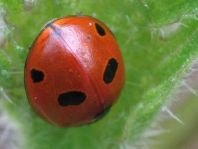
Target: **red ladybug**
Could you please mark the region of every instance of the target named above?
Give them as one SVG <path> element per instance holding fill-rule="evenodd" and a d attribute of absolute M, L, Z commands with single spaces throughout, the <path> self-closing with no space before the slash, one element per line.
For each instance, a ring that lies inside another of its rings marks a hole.
<path fill-rule="evenodd" d="M 85 16 L 71 16 L 53 20 L 47 24 L 35 40 L 28 55 L 25 66 L 25 86 L 27 95 L 30 103 L 37 112 L 40 115 L 49 122 L 59 126 L 75 126 L 93 122 L 99 119 L 105 115 L 112 105 L 117 99 L 124 85 L 124 69 L 123 62 L 119 47 L 112 32 L 101 22 L 93 17 Z"/>

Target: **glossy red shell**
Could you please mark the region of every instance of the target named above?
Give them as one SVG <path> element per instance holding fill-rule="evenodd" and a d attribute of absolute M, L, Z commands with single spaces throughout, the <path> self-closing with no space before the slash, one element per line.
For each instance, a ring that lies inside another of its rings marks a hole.
<path fill-rule="evenodd" d="M 35 40 L 31 48 L 26 61 L 25 70 L 25 86 L 28 99 L 33 108 L 37 111 L 38 114 L 51 123 L 61 126 L 74 126 L 94 122 L 101 113 L 104 113 L 104 110 L 109 108 L 117 99 L 124 84 L 124 69 L 123 62 L 119 47 L 112 32 L 101 22 L 93 17 L 83 16 L 72 16 L 53 20 L 47 24 Z M 76 92 L 83 93 L 83 102 L 79 103 L 74 103 L 77 105 L 67 105 L 61 106 L 57 98 L 63 98 L 67 95 L 60 97 L 60 94 L 71 92 L 74 94 L 69 95 L 71 103 L 77 95 L 73 96 Z M 111 69 L 114 69 L 115 73 L 111 81 L 106 83 L 104 80 L 104 73 L 108 66 L 111 58 L 115 61 L 116 65 L 111 65 L 115 68 L 110 68 L 107 73 L 109 73 L 112 78 L 112 73 Z"/>

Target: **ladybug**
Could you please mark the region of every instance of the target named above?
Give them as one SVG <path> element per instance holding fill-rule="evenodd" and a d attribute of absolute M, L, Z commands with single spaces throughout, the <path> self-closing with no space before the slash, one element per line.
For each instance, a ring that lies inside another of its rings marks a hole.
<path fill-rule="evenodd" d="M 110 109 L 117 99 L 123 87 L 125 78 L 123 61 L 119 47 L 112 32 L 108 28 L 107 26 L 100 21 L 90 16 L 71 16 L 53 20 L 47 23 L 33 43 L 28 54 L 25 65 L 25 84 L 26 92 L 29 102 L 33 108 L 39 115 L 52 124 L 65 127 L 81 125 L 94 122 L 103 117 Z"/>

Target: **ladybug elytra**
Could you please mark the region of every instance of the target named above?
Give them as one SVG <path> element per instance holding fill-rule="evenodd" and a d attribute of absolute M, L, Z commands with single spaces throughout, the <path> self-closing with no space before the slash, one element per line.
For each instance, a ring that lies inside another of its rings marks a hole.
<path fill-rule="evenodd" d="M 60 126 L 75 126 L 93 122 L 101 118 L 106 114 L 117 99 L 124 85 L 124 65 L 119 47 L 112 32 L 101 22 L 93 17 L 85 16 L 70 16 L 50 21 L 43 29 L 33 43 L 28 55 L 25 66 L 25 87 L 29 102 L 39 115 L 51 123 Z"/>

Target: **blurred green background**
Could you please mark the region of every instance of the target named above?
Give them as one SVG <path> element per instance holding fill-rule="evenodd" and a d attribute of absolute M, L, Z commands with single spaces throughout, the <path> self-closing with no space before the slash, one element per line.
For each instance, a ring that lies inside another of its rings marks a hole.
<path fill-rule="evenodd" d="M 134 146 L 139 142 L 143 135 L 150 127 L 159 113 L 161 108 L 170 100 L 174 100 L 172 96 L 179 88 L 181 82 L 188 72 L 198 55 L 198 32 L 197 28 L 198 22 L 198 1 L 196 0 L 125 0 L 82 0 L 10 0 L 0 0 L 0 103 L 1 110 L 10 119 L 14 126 L 18 131 L 16 137 L 19 133 L 17 140 L 19 148 L 40 149 L 119 149 L 139 148 Z M 126 84 L 119 100 L 106 117 L 94 124 L 75 128 L 58 128 L 51 125 L 41 119 L 33 112 L 27 101 L 24 89 L 23 80 L 24 63 L 30 46 L 32 42 L 38 34 L 45 23 L 52 19 L 75 14 L 80 14 L 93 16 L 104 22 L 114 33 L 122 51 L 123 56 L 126 69 Z M 167 141 L 168 147 L 173 149 L 182 148 L 183 144 L 176 141 L 169 141 L 169 137 L 164 137 Z M 188 109 L 184 106 L 179 108 L 192 111 L 197 108 L 198 103 L 196 101 L 193 106 L 188 104 Z M 189 133 L 184 133 L 176 137 L 187 136 L 191 136 L 192 132 L 185 130 Z M 165 126 L 162 124 L 156 124 L 160 127 L 164 127 L 168 130 L 173 125 Z M 152 140 L 159 141 L 161 136 L 158 136 Z M 181 142 L 188 139 L 182 137 Z M 10 124 L 5 123 L 5 125 L 10 126 Z M 191 98 L 197 99 L 197 96 Z M 179 132 L 183 131 L 182 127 Z M 156 147 L 152 145 L 152 149 Z"/>

